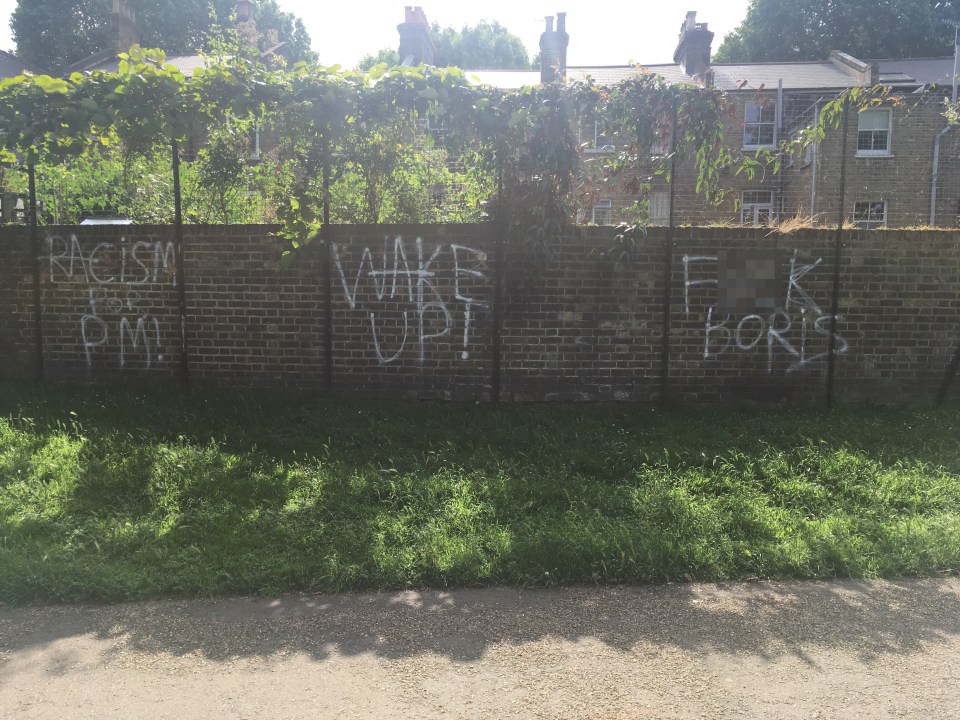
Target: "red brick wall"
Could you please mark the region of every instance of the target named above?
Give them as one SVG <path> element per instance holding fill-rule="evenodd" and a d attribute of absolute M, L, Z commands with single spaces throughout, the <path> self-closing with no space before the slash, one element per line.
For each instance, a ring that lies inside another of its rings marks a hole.
<path fill-rule="evenodd" d="M 610 245 L 611 230 L 600 228 L 580 228 L 564 239 L 540 278 L 523 278 L 521 254 L 514 249 L 507 254 L 507 291 L 504 297 L 503 346 L 503 397 L 518 400 L 653 400 L 659 391 L 660 348 L 662 328 L 663 289 L 666 281 L 663 271 L 664 248 L 661 234 L 653 230 L 629 265 L 616 269 L 599 254 Z"/>
<path fill-rule="evenodd" d="M 935 393 L 953 353 L 960 342 L 960 244 L 957 233 L 929 231 L 912 233 L 860 231 L 847 236 L 842 265 L 841 322 L 839 330 L 851 343 L 850 355 L 837 365 L 837 397 L 849 401 L 906 402 Z M 953 387 L 960 385 L 959 377 Z"/>
<path fill-rule="evenodd" d="M 332 228 L 330 248 L 316 241 L 288 268 L 280 264 L 282 244 L 263 227 L 186 227 L 184 242 L 186 324 L 191 382 L 232 386 L 325 388 L 329 369 L 335 391 L 346 395 L 489 400 L 498 382 L 503 400 L 654 401 L 661 397 L 667 230 L 654 228 L 639 244 L 631 261 L 615 268 L 601 257 L 613 237 L 611 228 L 573 228 L 538 275 L 527 277 L 518 248 L 504 248 L 500 313 L 501 373 L 495 378 L 495 292 L 498 238 L 493 225 L 438 226 L 344 226 Z M 825 399 L 832 306 L 834 232 L 810 229 L 786 236 L 748 228 L 680 228 L 675 231 L 671 252 L 668 399 L 682 402 L 739 400 L 815 404 Z M 42 323 L 47 377 L 53 381 L 176 383 L 181 373 L 180 304 L 170 227 L 82 228 L 41 228 Z M 952 232 L 869 231 L 844 233 L 841 258 L 841 291 L 836 333 L 836 398 L 848 402 L 931 402 L 960 337 L 960 242 Z M 29 378 L 35 373 L 31 253 L 24 229 L 0 230 L 0 378 Z M 781 279 L 773 292 L 775 309 L 722 312 L 721 256 L 777 250 Z M 328 350 L 326 300 L 329 287 L 332 309 Z"/>
<path fill-rule="evenodd" d="M 673 296 L 670 385 L 672 396 L 680 400 L 721 400 L 731 397 L 809 404 L 823 401 L 827 363 L 826 358 L 832 300 L 833 233 L 809 231 L 794 235 L 770 235 L 750 229 L 691 229 L 678 234 L 674 255 Z M 747 250 L 751 248 L 775 248 L 779 253 L 782 277 L 775 311 L 755 309 L 726 313 L 717 308 L 718 295 L 719 257 L 724 250 Z M 839 361 L 848 362 L 848 353 L 842 341 L 838 345 Z"/>
<path fill-rule="evenodd" d="M 191 379 L 225 385 L 314 388 L 322 386 L 324 377 L 324 322 L 320 254 L 312 245 L 294 267 L 284 268 L 278 263 L 284 245 L 261 226 L 192 226 L 185 229 L 184 251 L 190 374 Z"/>
<path fill-rule="evenodd" d="M 8 228 L 0 236 L 0 379 L 28 379 L 36 376 L 35 364 L 36 352 L 34 341 L 32 266 L 29 237 L 26 228 Z"/>
<path fill-rule="evenodd" d="M 45 366 L 49 378 L 111 382 L 118 378 L 141 379 L 174 378 L 179 366 L 181 352 L 178 297 L 175 278 L 175 262 L 172 227 L 138 227 L 135 232 L 119 227 L 59 227 L 42 229 L 40 262 Z"/>
<path fill-rule="evenodd" d="M 407 226 L 386 225 L 380 226 L 339 226 L 331 236 L 333 316 L 333 386 L 349 393 L 452 399 L 486 399 L 490 397 L 492 372 L 493 239 L 487 226 L 465 225 Z"/>

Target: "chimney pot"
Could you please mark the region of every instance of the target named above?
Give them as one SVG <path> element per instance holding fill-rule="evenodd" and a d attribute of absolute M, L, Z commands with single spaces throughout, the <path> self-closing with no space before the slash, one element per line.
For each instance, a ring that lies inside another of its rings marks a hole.
<path fill-rule="evenodd" d="M 707 23 L 696 23 L 696 11 L 689 11 L 681 28 L 678 45 L 674 54 L 674 61 L 680 65 L 686 74 L 692 77 L 703 76 L 710 67 L 710 60 L 712 41 L 715 33 L 709 31 Z"/>
<path fill-rule="evenodd" d="M 557 31 L 554 30 L 554 16 L 545 16 L 546 24 L 545 30 L 540 39 L 541 61 L 541 83 L 545 84 L 566 78 L 567 52 L 569 37 L 566 31 L 566 13 L 557 13 Z"/>
<path fill-rule="evenodd" d="M 237 19 L 239 22 L 243 22 L 251 20 L 253 16 L 253 3 L 249 0 L 239 0 L 237 4 L 236 13 Z"/>
<path fill-rule="evenodd" d="M 140 43 L 140 36 L 136 24 L 136 14 L 127 4 L 125 0 L 113 0 L 113 12 L 110 18 L 110 30 L 114 40 L 114 53 L 126 53 L 133 45 Z"/>
<path fill-rule="evenodd" d="M 405 23 L 418 25 L 429 26 L 425 12 L 421 6 L 405 6 Z"/>
<path fill-rule="evenodd" d="M 400 37 L 399 54 L 402 62 L 406 63 L 408 59 L 415 64 L 432 64 L 436 48 L 430 34 L 430 30 L 426 15 L 421 6 L 405 6 L 404 23 L 398 26 Z"/>

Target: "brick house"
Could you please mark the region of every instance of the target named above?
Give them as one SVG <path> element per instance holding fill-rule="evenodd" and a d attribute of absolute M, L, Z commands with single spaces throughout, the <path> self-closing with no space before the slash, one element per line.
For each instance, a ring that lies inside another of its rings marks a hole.
<path fill-rule="evenodd" d="M 734 64 L 710 64 L 710 51 L 713 33 L 690 12 L 682 25 L 673 64 L 632 67 L 566 67 L 565 77 L 572 80 L 592 79 L 599 84 L 613 84 L 638 72 L 656 73 L 670 83 L 694 83 L 724 91 L 732 100 L 735 109 L 727 123 L 727 143 L 733 154 L 755 154 L 758 149 L 772 150 L 817 120 L 823 105 L 853 87 L 887 86 L 898 100 L 851 114 L 848 122 L 846 175 L 842 203 L 846 220 L 861 227 L 957 226 L 960 215 L 960 131 L 949 126 L 942 111 L 953 80 L 953 57 L 862 60 L 836 50 L 825 61 Z M 771 166 L 752 178 L 728 174 L 727 200 L 717 207 L 708 206 L 694 191 L 692 167 L 680 167 L 674 193 L 676 222 L 685 224 L 714 223 L 764 225 L 794 218 L 813 225 L 834 224 L 839 220 L 843 132 L 838 128 L 828 131 L 821 143 L 782 158 L 779 169 Z M 617 209 L 633 199 L 612 193 L 594 200 L 592 207 L 580 209 L 583 219 L 601 224 L 618 220 Z M 650 222 L 664 225 L 669 212 L 669 189 L 662 181 L 650 190 Z M 598 139 L 589 152 L 604 152 L 600 129 L 592 129 Z"/>
<path fill-rule="evenodd" d="M 852 87 L 888 86 L 900 100 L 850 115 L 846 140 L 847 158 L 843 197 L 843 218 L 861 227 L 956 226 L 960 223 L 960 130 L 949 126 L 942 111 L 953 81 L 953 57 L 862 60 L 836 50 L 824 61 L 711 64 L 710 57 L 714 33 L 690 11 L 682 23 L 672 64 L 605 66 L 568 66 L 566 60 L 569 41 L 565 12 L 548 18 L 540 42 L 541 72 L 466 70 L 476 81 L 508 89 L 564 78 L 613 85 L 637 73 L 655 73 L 670 83 L 692 83 L 725 91 L 734 104 L 727 123 L 727 143 L 734 155 L 755 155 L 759 149 L 775 150 L 782 140 L 789 139 L 816 120 L 824 105 Z M 680 164 L 672 191 L 663 180 L 655 179 L 646 196 L 651 225 L 667 224 L 673 196 L 675 223 L 766 225 L 792 219 L 811 225 L 832 225 L 839 221 L 842 132 L 833 128 L 820 144 L 781 159 L 779 169 L 770 164 L 753 178 L 729 172 L 726 181 L 726 200 L 713 207 L 696 194 L 692 166 Z M 623 210 L 639 198 L 610 185 L 589 188 L 578 201 L 578 217 L 581 222 L 611 225 L 629 217 Z M 408 8 L 404 23 L 400 25 L 401 55 L 407 64 L 431 63 L 433 57 L 428 24 L 421 8 Z M 616 150 L 600 124 L 580 128 L 581 142 L 595 161 Z"/>

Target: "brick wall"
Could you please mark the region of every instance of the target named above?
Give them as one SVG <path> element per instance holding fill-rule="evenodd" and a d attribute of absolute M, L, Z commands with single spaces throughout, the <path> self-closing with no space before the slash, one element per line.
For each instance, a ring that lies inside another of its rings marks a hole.
<path fill-rule="evenodd" d="M 44 353 L 47 376 L 60 379 L 109 381 L 120 374 L 129 379 L 174 378 L 181 351 L 178 297 L 172 227 L 141 227 L 134 235 L 118 227 L 50 228 L 42 233 L 40 262 Z"/>
<path fill-rule="evenodd" d="M 662 334 L 663 292 L 665 288 L 663 234 L 654 230 L 630 265 L 616 270 L 600 259 L 598 252 L 610 245 L 611 231 L 599 228 L 582 228 L 565 238 L 540 278 L 526 279 L 520 271 L 523 259 L 517 250 L 508 251 L 502 334 L 503 340 L 503 397 L 518 400 L 653 400 L 659 391 L 660 346 Z"/>
<path fill-rule="evenodd" d="M 884 110 L 891 112 L 893 127 L 889 139 L 889 155 L 863 156 L 857 151 L 858 112 L 850 111 L 847 138 L 847 156 L 844 201 L 845 217 L 852 218 L 856 202 L 886 202 L 888 227 L 930 226 L 931 191 L 934 166 L 934 146 L 936 138 L 947 125 L 943 115 L 942 101 L 935 97 L 925 97 L 918 100 L 907 99 L 901 104 Z M 838 211 L 842 151 L 842 132 L 838 129 L 828 131 L 818 153 L 816 214 L 827 224 L 835 223 Z M 937 214 L 936 221 L 937 227 L 956 227 L 960 187 L 957 183 L 960 171 L 956 130 L 951 130 L 942 137 L 939 158 Z M 809 200 L 802 211 L 809 212 Z"/>
<path fill-rule="evenodd" d="M 671 384 L 675 397 L 684 401 L 703 400 L 720 401 L 730 397 L 809 404 L 824 400 L 833 277 L 833 234 L 810 231 L 793 235 L 770 235 L 742 229 L 720 230 L 693 230 L 679 235 L 675 246 Z M 756 303 L 739 309 L 719 307 L 722 253 L 733 251 L 748 252 L 755 249 L 776 250 L 781 277 L 772 299 L 774 309 Z M 847 347 L 841 341 L 836 358 L 844 363 L 849 360 Z"/>
<path fill-rule="evenodd" d="M 4 230 L 0 244 L 0 379 L 11 379 L 16 380 L 36 377 L 36 349 L 34 341 L 33 280 L 29 237 L 25 228 L 9 228 Z"/>
<path fill-rule="evenodd" d="M 332 233 L 330 273 L 333 302 L 333 386 L 348 393 L 448 399 L 489 399 L 492 383 L 493 238 L 488 227 L 472 225 L 387 226 L 339 226 Z"/>
<path fill-rule="evenodd" d="M 807 405 L 824 402 L 832 332 L 837 399 L 846 402 L 931 402 L 960 339 L 960 241 L 955 232 L 859 231 L 843 233 L 840 265 L 841 293 L 835 331 L 832 322 L 834 232 L 809 229 L 788 235 L 750 228 L 679 228 L 672 237 L 668 294 L 666 229 L 651 229 L 630 262 L 615 268 L 601 258 L 613 235 L 605 228 L 572 228 L 537 276 L 527 276 L 519 249 L 503 247 L 493 225 L 343 226 L 332 228 L 330 246 L 315 242 L 289 268 L 280 264 L 281 244 L 262 226 L 186 227 L 183 250 L 186 335 L 190 382 L 231 386 L 325 388 L 329 377 L 336 392 L 347 395 L 489 401 L 498 387 L 502 400 L 657 401 L 665 380 L 669 401 L 768 401 Z M 84 228 L 41 228 L 40 276 L 46 377 L 54 382 L 177 383 L 182 375 L 181 308 L 171 227 Z M 32 378 L 36 368 L 30 243 L 22 228 L 0 230 L 0 378 Z M 664 306 L 670 304 L 669 365 L 664 379 Z"/>
<path fill-rule="evenodd" d="M 261 226 L 198 226 L 187 228 L 184 243 L 185 278 L 190 377 L 200 381 L 228 385 L 313 388 L 323 386 L 325 374 L 323 291 L 321 280 L 322 253 L 311 247 L 295 267 L 285 268 L 278 262 L 284 246 Z"/>

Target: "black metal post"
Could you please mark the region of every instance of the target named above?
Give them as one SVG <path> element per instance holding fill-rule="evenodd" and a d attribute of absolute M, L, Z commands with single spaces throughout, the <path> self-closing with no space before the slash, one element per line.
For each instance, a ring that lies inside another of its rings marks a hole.
<path fill-rule="evenodd" d="M 503 204 L 504 186 L 503 148 L 500 146 L 497 153 L 497 216 L 493 226 L 494 236 L 493 240 L 494 254 L 494 293 L 492 315 L 492 339 L 491 402 L 495 404 L 500 401 L 502 385 L 502 319 L 503 279 L 505 260 L 505 231 L 506 223 Z"/>
<path fill-rule="evenodd" d="M 36 359 L 36 376 L 39 381 L 43 381 L 45 377 L 44 352 L 42 321 L 42 303 L 40 257 L 40 247 L 38 223 L 38 203 L 36 185 L 36 170 L 35 165 L 31 163 L 28 167 L 30 244 L 32 256 L 32 282 L 34 313 L 34 328 Z"/>
<path fill-rule="evenodd" d="M 188 316 L 186 296 L 183 241 L 182 192 L 181 188 L 179 147 L 175 138 L 171 142 L 175 208 L 175 220 L 174 224 L 175 240 L 174 244 L 176 262 L 175 275 L 178 292 L 178 298 L 180 317 L 181 363 L 181 378 L 184 384 L 189 383 L 189 360 L 188 329 L 187 324 Z"/>
<path fill-rule="evenodd" d="M 323 154 L 323 218 L 322 239 L 325 245 L 324 280 L 324 293 L 323 297 L 324 307 L 325 334 L 324 338 L 325 366 L 324 382 L 325 388 L 328 392 L 332 391 L 334 382 L 333 323 L 333 299 L 332 295 L 333 275 L 333 263 L 332 240 L 330 230 L 330 205 L 331 163 L 329 141 L 324 137 L 322 150 Z"/>
<path fill-rule="evenodd" d="M 663 321 L 661 359 L 660 405 L 666 405 L 668 398 L 670 363 L 670 344 L 672 301 L 673 281 L 673 254 L 675 219 L 675 195 L 677 166 L 676 129 L 678 118 L 678 110 L 675 100 L 672 111 L 670 174 L 669 216 L 664 245 L 664 255 L 665 281 L 663 303 Z"/>
<path fill-rule="evenodd" d="M 831 408 L 834 404 L 834 390 L 835 380 L 837 320 L 839 311 L 840 291 L 840 269 L 842 254 L 843 229 L 845 218 L 845 195 L 847 160 L 849 117 L 849 101 L 845 100 L 844 105 L 842 127 L 840 183 L 838 207 L 838 220 L 835 235 L 833 265 L 833 286 L 830 325 L 830 334 L 828 340 L 828 358 L 826 398 L 827 407 Z"/>

